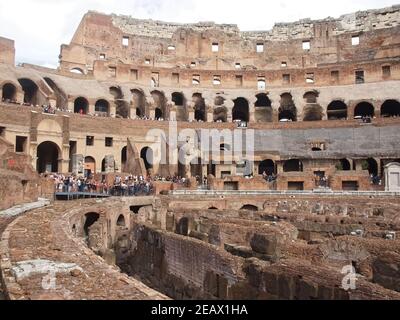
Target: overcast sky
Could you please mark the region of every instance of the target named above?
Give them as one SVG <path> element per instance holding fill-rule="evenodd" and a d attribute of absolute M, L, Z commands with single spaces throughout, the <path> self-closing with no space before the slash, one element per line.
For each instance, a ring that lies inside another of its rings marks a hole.
<path fill-rule="evenodd" d="M 106 13 L 113 13 L 129 15 L 139 18 L 177 22 L 185 22 L 214 21 L 218 23 L 230 23 L 237 24 L 241 30 L 268 30 L 277 22 L 290 22 L 305 18 L 321 19 L 329 16 L 338 17 L 343 14 L 367 9 L 380 8 L 400 3 L 400 0 L 333 0 L 329 1 L 317 0 L 277 0 L 273 1 L 263 0 L 245 0 L 241 1 L 229 0 L 0 0 L 0 35 L 16 40 L 17 62 L 25 62 L 48 66 L 57 67 L 60 47 L 61 43 L 69 43 L 83 15 L 89 10 L 95 10 Z"/>

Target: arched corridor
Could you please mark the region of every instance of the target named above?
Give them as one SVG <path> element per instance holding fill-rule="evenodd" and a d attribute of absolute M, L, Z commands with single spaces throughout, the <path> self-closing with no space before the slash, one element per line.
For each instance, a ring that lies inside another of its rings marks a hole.
<path fill-rule="evenodd" d="M 396 100 L 389 100 L 385 101 L 381 108 L 381 116 L 384 117 L 400 117 L 400 103 Z"/>
<path fill-rule="evenodd" d="M 258 175 L 263 175 L 264 173 L 269 176 L 276 174 L 275 164 L 274 161 L 270 160 L 263 160 L 259 165 Z"/>
<path fill-rule="evenodd" d="M 206 122 L 207 120 L 206 107 L 205 100 L 200 93 L 197 93 L 193 94 L 193 99 L 195 116 L 195 120 L 197 121 L 201 121 Z"/>
<path fill-rule="evenodd" d="M 249 122 L 249 104 L 247 100 L 244 98 L 240 97 L 234 100 L 234 106 L 232 112 L 232 117 L 233 121 L 235 121 L 239 120 L 245 122 Z"/>
<path fill-rule="evenodd" d="M 37 169 L 38 173 L 57 173 L 59 168 L 58 167 L 58 163 L 60 154 L 59 147 L 53 142 L 48 141 L 40 144 L 37 148 Z"/>
<path fill-rule="evenodd" d="M 94 158 L 89 156 L 85 157 L 85 169 L 84 167 L 85 173 L 85 177 L 89 177 L 94 174 L 96 173 L 96 162 Z"/>
<path fill-rule="evenodd" d="M 255 118 L 256 122 L 272 122 L 273 120 L 273 114 L 271 101 L 267 95 L 263 93 L 256 95 L 257 100 L 255 104 Z"/>
<path fill-rule="evenodd" d="M 89 113 L 88 112 L 89 105 L 88 100 L 82 97 L 78 97 L 74 102 L 74 113 L 85 114 Z"/>
<path fill-rule="evenodd" d="M 279 121 L 297 121 L 297 110 L 291 94 L 289 93 L 285 93 L 281 95 L 281 98 L 279 112 Z"/>
<path fill-rule="evenodd" d="M 16 99 L 16 92 L 17 92 L 16 88 L 13 84 L 9 83 L 7 83 L 3 85 L 2 90 L 2 101 L 15 101 Z"/>
<path fill-rule="evenodd" d="M 38 87 L 35 82 L 29 79 L 23 78 L 18 80 L 24 92 L 24 103 L 35 105 L 39 104 L 38 93 Z"/>
<path fill-rule="evenodd" d="M 347 106 L 344 102 L 339 100 L 335 100 L 330 103 L 327 108 L 327 112 L 328 120 L 346 120 L 348 116 Z"/>
<path fill-rule="evenodd" d="M 374 117 L 375 114 L 374 107 L 373 105 L 367 102 L 360 102 L 355 108 L 354 112 L 354 116 L 355 118 L 362 117 Z"/>
<path fill-rule="evenodd" d="M 95 105 L 95 113 L 98 115 L 102 115 L 107 116 L 109 115 L 110 107 L 109 102 L 103 99 L 101 99 L 97 101 Z"/>
<path fill-rule="evenodd" d="M 143 159 L 145 166 L 146 170 L 150 170 L 153 169 L 154 163 L 154 154 L 152 148 L 148 147 L 144 147 L 141 151 L 141 158 Z"/>
<path fill-rule="evenodd" d="M 287 161 L 286 161 L 283 166 L 283 170 L 285 173 L 292 172 L 302 172 L 303 170 L 303 165 L 301 161 L 297 159 L 292 159 Z"/>
<path fill-rule="evenodd" d="M 146 104 L 146 100 L 145 96 L 143 92 L 137 89 L 133 89 L 132 91 L 131 89 L 132 97 L 132 107 L 137 117 L 144 117 L 148 116 L 147 111 Z"/>

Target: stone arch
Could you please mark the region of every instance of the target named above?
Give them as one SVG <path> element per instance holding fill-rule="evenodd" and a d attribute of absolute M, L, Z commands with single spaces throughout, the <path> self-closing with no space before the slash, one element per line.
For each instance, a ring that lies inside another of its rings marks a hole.
<path fill-rule="evenodd" d="M 2 101 L 16 101 L 16 99 L 17 89 L 15 85 L 11 83 L 5 83 L 2 87 Z"/>
<path fill-rule="evenodd" d="M 109 88 L 109 93 L 113 96 L 115 100 L 123 99 L 124 96 L 122 91 L 120 87 L 118 86 L 113 86 Z"/>
<path fill-rule="evenodd" d="M 108 156 L 106 156 L 102 161 L 102 163 L 101 170 L 103 174 L 106 173 L 115 172 L 115 160 L 110 160 L 113 159 Z"/>
<path fill-rule="evenodd" d="M 284 172 L 302 172 L 303 170 L 303 165 L 301 161 L 297 159 L 291 159 L 284 162 L 283 169 Z"/>
<path fill-rule="evenodd" d="M 245 122 L 249 122 L 249 104 L 248 100 L 242 97 L 240 97 L 234 100 L 233 99 L 234 105 L 232 112 L 232 117 L 233 121 L 235 121 L 239 120 Z"/>
<path fill-rule="evenodd" d="M 384 117 L 400 117 L 400 105 L 399 101 L 395 100 L 387 100 L 382 104 L 381 111 L 381 116 Z"/>
<path fill-rule="evenodd" d="M 167 105 L 167 101 L 164 93 L 160 91 L 156 90 L 155 90 L 151 92 L 151 95 L 154 101 L 154 106 L 156 113 L 157 113 L 155 117 L 156 119 L 160 119 L 162 118 L 167 119 L 168 117 Z"/>
<path fill-rule="evenodd" d="M 265 173 L 269 176 L 276 174 L 276 167 L 274 161 L 270 159 L 269 159 L 262 161 L 259 165 L 259 169 L 258 171 L 259 175 L 263 175 Z"/>
<path fill-rule="evenodd" d="M 131 90 L 132 96 L 132 106 L 135 111 L 136 116 L 139 117 L 144 117 L 148 116 L 148 112 L 147 111 L 145 95 L 144 95 L 143 91 L 142 91 L 138 89 L 133 89 Z"/>
<path fill-rule="evenodd" d="M 368 170 L 369 174 L 372 175 L 377 176 L 378 174 L 378 163 L 375 159 L 371 158 L 369 158 L 363 161 L 363 168 L 364 170 Z"/>
<path fill-rule="evenodd" d="M 188 217 L 182 217 L 178 222 L 176 226 L 176 233 L 180 235 L 187 236 L 189 236 L 191 230 L 190 229 L 190 222 Z"/>
<path fill-rule="evenodd" d="M 328 105 L 327 110 L 327 114 L 328 120 L 346 120 L 348 117 L 348 108 L 346 104 L 342 101 L 338 100 L 334 100 Z"/>
<path fill-rule="evenodd" d="M 360 117 L 374 117 L 375 113 L 374 107 L 371 103 L 367 102 L 364 101 L 357 104 L 354 110 L 354 116 L 355 118 Z"/>
<path fill-rule="evenodd" d="M 145 166 L 146 170 L 150 170 L 153 169 L 154 165 L 154 153 L 151 147 L 144 147 L 141 151 L 141 159 L 143 159 Z"/>
<path fill-rule="evenodd" d="M 163 112 L 160 108 L 156 108 L 155 111 L 155 118 L 156 120 L 160 120 L 164 118 L 163 113 Z"/>
<path fill-rule="evenodd" d="M 89 236 L 90 227 L 94 225 L 100 218 L 100 216 L 98 213 L 94 212 L 90 212 L 85 214 L 85 220 L 83 229 L 85 238 L 88 238 Z"/>
<path fill-rule="evenodd" d="M 49 87 L 53 90 L 56 100 L 56 107 L 62 109 L 62 110 L 66 110 L 68 105 L 68 97 L 66 93 L 57 85 L 55 81 L 48 77 L 45 77 L 43 78 Z"/>
<path fill-rule="evenodd" d="M 118 118 L 122 118 L 126 119 L 130 117 L 130 110 L 128 102 L 127 103 L 124 99 L 123 101 L 124 96 L 123 92 L 119 86 L 113 86 L 109 88 L 109 93 L 114 97 L 114 101 L 116 106 L 116 117 Z"/>
<path fill-rule="evenodd" d="M 194 93 L 192 97 L 193 102 L 194 104 L 195 120 L 197 121 L 201 121 L 206 122 L 207 120 L 207 113 L 205 100 L 202 95 L 201 93 Z"/>
<path fill-rule="evenodd" d="M 281 96 L 279 112 L 279 121 L 287 121 L 285 120 L 293 121 L 297 121 L 297 109 L 293 100 L 292 94 L 288 93 L 283 93 Z"/>
<path fill-rule="evenodd" d="M 256 99 L 255 106 L 255 116 L 256 122 L 272 122 L 273 118 L 273 113 L 271 100 L 269 99 L 268 95 L 264 93 L 261 93 L 256 95 L 257 101 Z"/>
<path fill-rule="evenodd" d="M 90 156 L 86 156 L 84 160 L 85 162 L 85 176 L 87 177 L 93 174 L 96 174 L 96 162 L 95 158 L 94 158 Z"/>
<path fill-rule="evenodd" d="M 89 109 L 89 103 L 87 99 L 83 97 L 79 97 L 74 100 L 74 113 L 87 114 Z"/>
<path fill-rule="evenodd" d="M 99 99 L 101 100 L 96 101 L 95 106 L 95 113 L 99 115 L 101 115 L 108 116 L 110 111 L 110 105 L 108 101 L 104 99 Z"/>
<path fill-rule="evenodd" d="M 303 97 L 306 103 L 306 105 L 304 109 L 304 112 L 303 121 L 320 121 L 323 119 L 324 113 L 323 109 L 318 103 L 318 96 L 319 96 L 318 92 L 314 91 L 309 91 L 305 93 Z"/>
<path fill-rule="evenodd" d="M 127 146 L 124 146 L 121 151 L 121 161 L 122 169 L 124 169 L 127 161 Z"/>
<path fill-rule="evenodd" d="M 343 159 L 339 160 L 339 161 L 337 165 L 337 169 L 340 171 L 350 171 L 351 169 L 351 164 L 349 160 L 347 159 Z"/>
<path fill-rule="evenodd" d="M 45 141 L 38 145 L 37 150 L 37 164 L 36 166 L 38 173 L 57 173 L 59 169 L 59 158 L 61 155 L 61 150 L 59 146 L 55 143 L 51 141 Z"/>
<path fill-rule="evenodd" d="M 83 75 L 85 74 L 84 70 L 78 67 L 73 67 L 75 68 L 71 68 L 70 71 L 71 73 Z"/>
<path fill-rule="evenodd" d="M 182 92 L 173 92 L 171 96 L 172 100 L 175 104 L 176 108 L 176 120 L 179 121 L 188 121 L 188 113 L 186 107 L 186 98 Z"/>
<path fill-rule="evenodd" d="M 126 227 L 126 223 L 125 218 L 123 214 L 121 214 L 120 216 L 119 214 L 118 220 L 117 218 L 116 225 L 119 227 Z"/>
<path fill-rule="evenodd" d="M 247 205 L 243 205 L 240 209 L 240 210 L 255 211 L 259 211 L 258 207 L 254 205 L 250 204 L 245 204 Z"/>
<path fill-rule="evenodd" d="M 177 106 L 181 106 L 181 107 L 185 106 L 185 97 L 183 93 L 181 92 L 173 92 L 171 96 L 172 100 L 175 104 Z"/>
<path fill-rule="evenodd" d="M 36 83 L 30 79 L 26 78 L 22 78 L 18 80 L 24 92 L 24 103 L 35 105 L 39 104 L 38 97 L 39 88 L 38 87 Z"/>

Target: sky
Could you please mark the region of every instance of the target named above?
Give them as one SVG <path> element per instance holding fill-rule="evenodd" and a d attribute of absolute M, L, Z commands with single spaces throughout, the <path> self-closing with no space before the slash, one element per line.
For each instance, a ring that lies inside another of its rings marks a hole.
<path fill-rule="evenodd" d="M 60 45 L 69 43 L 84 14 L 90 10 L 94 10 L 106 13 L 112 13 L 130 15 L 136 18 L 159 20 L 173 22 L 191 23 L 209 21 L 221 23 L 237 24 L 242 31 L 270 30 L 276 22 L 290 22 L 305 18 L 320 19 L 328 17 L 337 17 L 341 15 L 367 9 L 381 8 L 396 4 L 400 4 L 400 0 L 336 0 L 332 1 L 314 0 L 246 0 L 242 1 L 226 0 L 0 0 L 0 36 L 12 39 L 16 41 L 16 60 L 18 64 L 24 62 L 57 68 Z"/>

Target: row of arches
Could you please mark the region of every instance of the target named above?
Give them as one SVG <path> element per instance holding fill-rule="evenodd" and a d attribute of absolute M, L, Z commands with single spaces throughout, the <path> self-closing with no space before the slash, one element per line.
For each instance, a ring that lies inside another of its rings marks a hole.
<path fill-rule="evenodd" d="M 271 176 L 272 175 L 277 174 L 277 169 L 276 164 L 273 160 L 267 159 L 260 162 L 258 169 L 258 174 Z M 287 173 L 292 172 L 303 172 L 303 164 L 301 160 L 297 159 L 291 159 L 283 162 L 283 172 Z M 368 170 L 369 174 L 376 176 L 379 171 L 379 166 L 377 161 L 373 158 L 369 158 L 362 161 L 362 170 Z M 337 161 L 336 168 L 339 171 L 348 171 L 355 170 L 355 164 L 347 159 L 341 159 Z"/>
<path fill-rule="evenodd" d="M 59 164 L 61 153 L 59 146 L 55 143 L 50 141 L 46 141 L 38 145 L 37 150 L 37 163 L 36 168 L 39 173 L 54 173 L 59 172 Z M 144 162 L 146 170 L 149 170 L 153 168 L 154 158 L 154 153 L 151 147 L 145 147 L 141 150 L 140 155 Z M 97 172 L 97 164 L 95 158 L 91 156 L 86 156 L 84 159 L 85 174 L 89 175 Z M 124 147 L 121 152 L 122 165 L 124 165 L 127 160 L 127 147 Z M 101 164 L 101 172 L 106 172 L 106 159 L 104 158 Z"/>
<path fill-rule="evenodd" d="M 131 106 L 135 112 L 136 118 L 150 117 L 144 92 L 139 89 L 131 89 L 132 98 L 131 105 L 125 101 L 121 88 L 115 86 L 110 88 L 110 93 L 114 98 L 117 108 L 116 113 L 117 117 L 125 118 L 132 117 L 130 113 Z M 325 110 L 316 102 L 319 95 L 317 91 L 309 91 L 304 94 L 305 105 L 303 115 L 303 121 L 318 121 L 323 119 Z M 290 93 L 283 93 L 280 97 L 280 106 L 278 110 L 278 120 L 284 122 L 298 120 L 298 113 L 293 97 Z M 44 103 L 45 97 L 41 94 L 37 84 L 29 78 L 18 79 L 24 93 L 24 103 L 35 105 Z M 255 122 L 272 122 L 272 104 L 267 94 L 261 93 L 256 95 L 255 110 Z M 154 103 L 156 120 L 169 118 L 168 100 L 163 92 L 155 90 L 151 92 Z M 248 122 L 250 117 L 249 101 L 243 97 L 238 97 L 234 101 L 234 106 L 232 110 L 232 120 Z M 334 100 L 327 107 L 327 120 L 348 119 L 348 107 L 342 100 Z M 193 93 L 192 98 L 195 114 L 193 118 L 197 121 L 207 121 L 207 109 L 205 100 L 201 93 Z M 172 92 L 171 97 L 177 108 L 177 121 L 188 121 L 188 114 L 186 108 L 187 100 L 183 92 Z M 221 95 L 217 95 L 214 100 L 213 121 L 218 122 L 228 122 L 228 109 L 224 106 L 225 100 Z M 400 102 L 390 98 L 382 104 L 380 112 L 381 117 L 400 117 Z M 356 105 L 354 111 L 354 118 L 376 116 L 376 110 L 370 102 L 364 101 Z M 5 83 L 2 88 L 2 101 L 16 101 L 17 87 L 12 83 Z M 68 104 L 67 95 L 49 78 L 45 78 L 46 83 L 57 93 L 57 106 Z M 89 101 L 83 97 L 77 97 L 74 101 L 74 113 L 89 114 Z M 95 104 L 95 114 L 110 115 L 110 103 L 104 99 L 99 99 Z"/>
<path fill-rule="evenodd" d="M 59 147 L 53 142 L 47 141 L 40 144 L 37 148 L 37 171 L 40 173 L 58 172 L 61 152 Z M 260 162 L 258 168 L 258 175 L 277 175 L 277 167 L 275 162 L 269 158 Z M 143 147 L 140 152 L 140 156 L 144 163 L 146 170 L 151 170 L 154 166 L 154 150 L 150 147 Z M 303 172 L 303 164 L 301 160 L 297 159 L 291 159 L 283 162 L 283 172 Z M 368 170 L 371 175 L 377 176 L 379 171 L 379 166 L 377 161 L 371 157 L 362 161 L 361 164 L 363 170 Z M 355 170 L 355 162 L 348 159 L 341 159 L 337 161 L 336 169 L 340 171 L 346 171 Z M 85 164 L 85 174 L 96 173 L 96 159 L 90 156 L 86 156 L 84 160 Z M 124 147 L 121 152 L 122 165 L 127 159 L 127 147 Z M 106 159 L 104 158 L 101 165 L 101 172 L 106 172 Z M 201 158 L 198 163 L 201 164 Z M 223 146 L 221 145 L 221 151 Z"/>
<path fill-rule="evenodd" d="M 79 97 L 75 99 L 74 104 L 74 113 L 84 114 L 88 114 L 89 112 L 89 103 L 87 99 L 83 97 Z M 104 99 L 101 99 L 95 102 L 95 113 L 99 115 L 106 115 L 108 116 L 110 112 L 110 105 L 108 101 Z"/>

